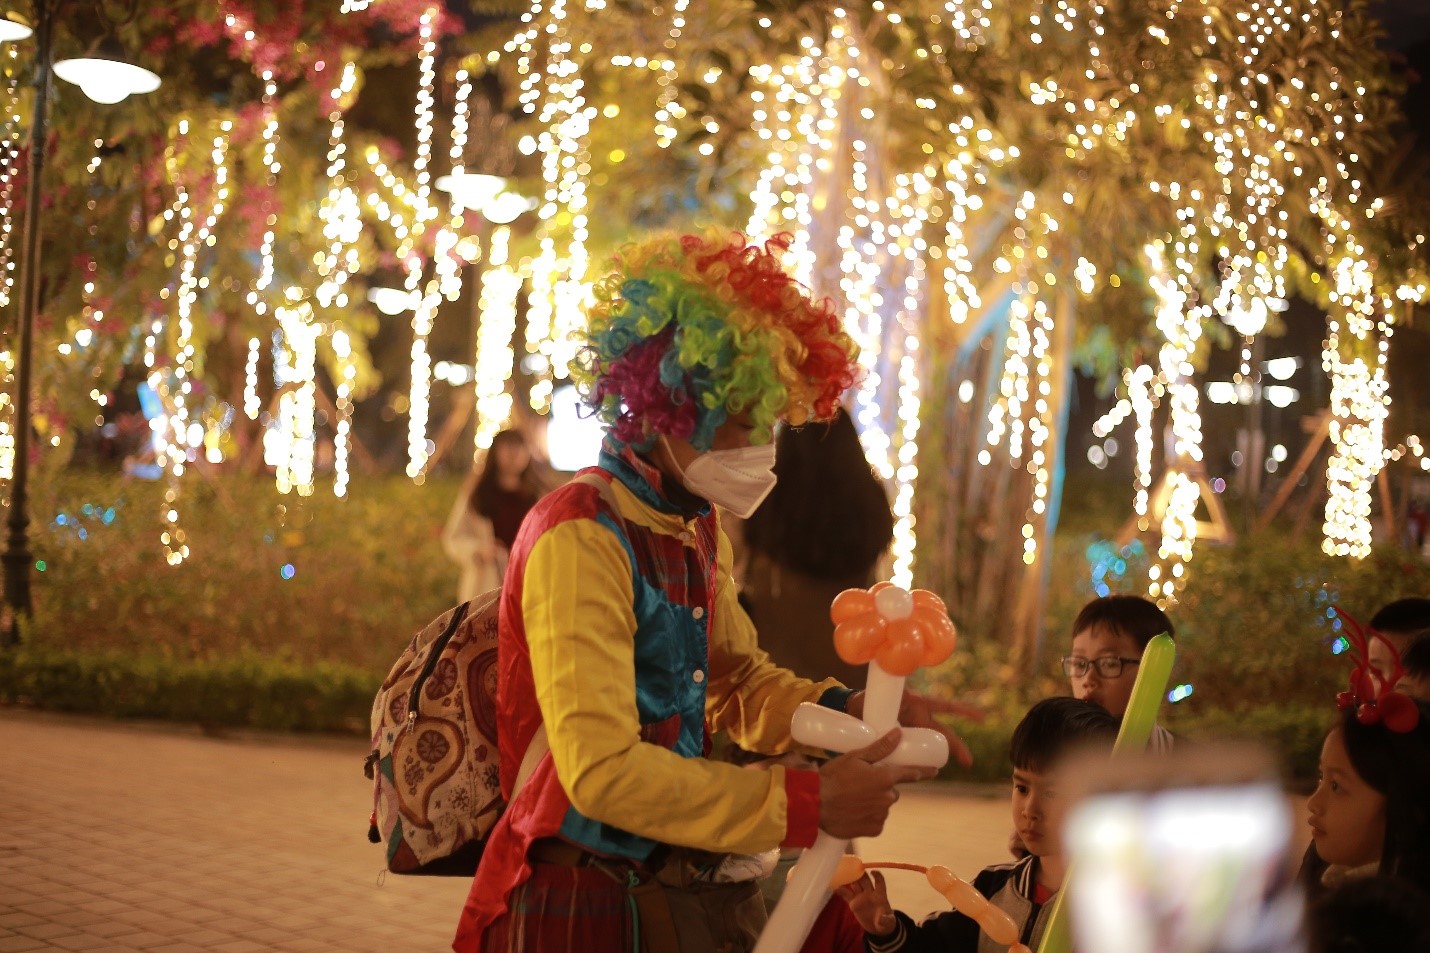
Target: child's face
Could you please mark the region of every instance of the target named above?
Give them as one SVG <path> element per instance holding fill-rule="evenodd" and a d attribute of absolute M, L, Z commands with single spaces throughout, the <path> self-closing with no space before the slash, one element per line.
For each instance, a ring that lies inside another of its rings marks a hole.
<path fill-rule="evenodd" d="M 1095 665 L 1089 665 L 1086 673 L 1080 676 L 1070 676 L 1071 689 L 1076 699 L 1093 701 L 1117 717 L 1121 717 L 1125 714 L 1139 667 L 1135 664 L 1124 663 L 1119 675 L 1113 678 L 1102 677 Z M 1135 640 L 1125 633 L 1107 626 L 1099 626 L 1077 632 L 1072 639 L 1071 657 L 1092 661 L 1105 657 L 1141 660 L 1142 650 Z"/>
<path fill-rule="evenodd" d="M 1320 765 L 1321 780 L 1308 802 L 1313 841 L 1317 853 L 1325 863 L 1356 867 L 1379 861 L 1382 852 L 1385 833 L 1385 798 L 1358 775 L 1351 764 L 1340 728 L 1328 734 L 1323 746 Z"/>
<path fill-rule="evenodd" d="M 1058 776 L 1057 771 L 1038 772 L 1027 769 L 1014 769 L 1011 802 L 1013 823 L 1022 842 L 1031 854 L 1040 858 L 1061 853 L 1061 834 L 1067 803 L 1057 786 Z"/>

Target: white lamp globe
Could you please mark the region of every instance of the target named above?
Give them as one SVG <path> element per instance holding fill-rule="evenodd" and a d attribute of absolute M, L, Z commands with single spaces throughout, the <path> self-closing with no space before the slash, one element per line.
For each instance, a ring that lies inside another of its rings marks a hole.
<path fill-rule="evenodd" d="M 502 177 L 461 171 L 439 177 L 434 182 L 435 188 L 449 194 L 454 202 L 466 210 L 479 211 L 504 190 L 507 181 Z"/>
<path fill-rule="evenodd" d="M 96 52 L 96 55 L 56 61 L 53 68 L 55 75 L 61 79 L 80 87 L 87 97 L 98 103 L 113 104 L 120 102 L 132 94 L 145 94 L 157 90 L 160 85 L 160 77 L 146 69 Z"/>
<path fill-rule="evenodd" d="M 31 28 L 16 21 L 6 18 L 0 18 L 0 42 L 14 42 L 26 39 L 31 36 L 33 32 Z"/>
<path fill-rule="evenodd" d="M 532 209 L 534 203 L 525 197 L 513 192 L 503 192 L 493 198 L 480 209 L 481 214 L 489 221 L 498 225 L 510 224 L 523 213 Z"/>

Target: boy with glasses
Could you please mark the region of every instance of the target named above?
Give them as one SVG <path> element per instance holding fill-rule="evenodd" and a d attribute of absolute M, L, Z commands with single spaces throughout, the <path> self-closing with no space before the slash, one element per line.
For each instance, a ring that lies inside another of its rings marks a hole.
<path fill-rule="evenodd" d="M 1171 621 L 1154 603 L 1140 596 L 1115 595 L 1096 599 L 1084 606 L 1074 622 L 1071 652 L 1061 660 L 1063 673 L 1069 678 L 1073 695 L 1078 699 L 1092 701 L 1119 718 L 1125 714 L 1144 650 L 1151 639 L 1160 634 L 1175 635 Z M 1155 753 L 1168 753 L 1174 737 L 1165 728 L 1155 725 L 1147 749 Z"/>

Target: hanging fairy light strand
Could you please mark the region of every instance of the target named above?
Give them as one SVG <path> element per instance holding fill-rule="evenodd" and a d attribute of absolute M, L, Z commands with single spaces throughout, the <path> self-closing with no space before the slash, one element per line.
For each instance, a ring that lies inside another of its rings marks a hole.
<path fill-rule="evenodd" d="M 15 278 L 13 203 L 15 182 L 18 177 L 20 150 L 20 133 L 23 128 L 22 119 L 18 112 L 18 87 L 17 44 L 8 43 L 4 45 L 6 61 L 4 68 L 4 97 L 3 101 L 4 133 L 0 141 L 0 309 L 10 304 Z"/>
<path fill-rule="evenodd" d="M 176 315 L 175 352 L 167 376 L 156 369 L 150 376 L 150 385 L 174 408 L 158 433 L 159 460 L 170 477 L 161 512 L 165 526 L 161 536 L 168 564 L 179 565 L 189 554 L 186 531 L 180 526 L 178 508 L 179 483 L 191 455 L 203 440 L 203 426 L 191 418 L 196 350 L 193 339 L 193 311 L 200 289 L 208 284 L 207 278 L 198 274 L 198 254 L 213 243 L 213 230 L 225 211 L 229 192 L 227 157 L 233 121 L 224 119 L 211 143 L 210 156 L 213 167 L 213 199 L 203 221 L 196 225 L 192 198 L 184 185 L 178 184 L 181 222 L 179 237 L 179 276 L 175 295 Z M 180 120 L 179 136 L 187 136 L 188 120 Z M 171 178 L 177 183 L 180 179 L 176 163 L 171 169 Z"/>
<path fill-rule="evenodd" d="M 658 146 L 663 149 L 668 147 L 673 143 L 676 133 L 673 123 L 685 115 L 685 111 L 679 102 L 678 73 L 676 62 L 677 50 L 686 22 L 685 16 L 690 0 L 674 0 L 669 33 L 663 44 L 665 49 L 662 74 L 658 80 L 659 90 L 655 115 L 655 130 Z"/>
<path fill-rule="evenodd" d="M 920 426 L 922 361 L 920 351 L 920 318 L 926 291 L 923 229 L 927 222 L 935 191 L 927 174 L 897 175 L 893 194 L 886 199 L 886 213 L 890 226 L 888 243 L 885 250 L 890 259 L 899 262 L 903 276 L 895 325 L 902 333 L 898 370 L 898 466 L 895 472 L 895 496 L 892 509 L 895 519 L 894 537 L 891 549 L 894 585 L 911 588 L 917 547 L 916 520 L 913 510 L 914 494 L 918 476 L 918 439 Z"/>
<path fill-rule="evenodd" d="M 1156 325 L 1164 340 L 1159 353 L 1160 373 L 1169 399 L 1173 462 L 1168 467 L 1168 498 L 1162 521 L 1158 560 L 1149 569 L 1149 594 L 1162 608 L 1173 603 L 1184 582 L 1185 566 L 1191 560 L 1197 535 L 1196 511 L 1201 491 L 1188 471 L 1201 462 L 1201 426 L 1198 408 L 1199 392 L 1193 381 L 1191 359 L 1201 332 L 1202 309 L 1192 302 L 1187 280 L 1197 253 L 1194 227 L 1189 222 L 1190 216 L 1183 216 L 1185 223 L 1179 241 L 1173 245 L 1173 260 L 1167 260 L 1167 242 L 1149 243 L 1143 251 L 1149 265 L 1149 283 L 1156 297 Z"/>
<path fill-rule="evenodd" d="M 314 322 L 311 303 L 304 298 L 300 287 L 288 288 L 285 303 L 274 308 L 283 344 L 275 356 L 275 379 L 279 386 L 278 410 L 274 426 L 265 440 L 265 459 L 275 470 L 275 482 L 279 492 L 286 495 L 294 492 L 305 498 L 314 492 L 314 465 L 316 445 L 316 353 L 321 327 Z"/>
<path fill-rule="evenodd" d="M 846 304 L 844 325 L 860 346 L 861 383 L 855 395 L 855 417 L 866 456 L 883 480 L 891 480 L 894 475 L 891 440 L 885 428 L 879 394 L 882 384 L 880 358 L 883 351 L 882 314 L 875 300 L 883 301 L 878 290 L 881 272 L 879 257 L 882 249 L 883 211 L 881 203 L 873 194 L 866 141 L 856 137 L 852 141 L 850 196 L 851 201 L 837 239 L 842 252 L 841 289 Z"/>
<path fill-rule="evenodd" d="M 507 388 L 514 369 L 513 339 L 516 327 L 518 301 L 523 281 L 521 273 L 509 263 L 510 228 L 500 225 L 493 233 L 481 282 L 479 305 L 481 316 L 474 364 L 476 429 L 474 456 L 489 448 L 494 437 L 510 420 L 514 401 Z"/>
<path fill-rule="evenodd" d="M 527 397 L 531 406 L 541 412 L 549 407 L 555 380 L 569 377 L 569 364 L 576 354 L 576 334 L 582 326 L 590 292 L 587 284 L 589 224 L 587 187 L 591 170 L 588 142 L 591 124 L 598 111 L 587 102 L 581 64 L 569 35 L 566 0 L 553 0 L 544 28 L 547 39 L 544 75 L 531 66 L 529 89 L 541 91 L 527 101 L 533 112 L 539 98 L 538 120 L 543 128 L 538 139 L 545 189 L 538 213 L 542 235 L 538 254 L 533 262 L 527 321 L 526 344 L 536 378 Z M 540 12 L 541 4 L 533 3 L 532 16 Z"/>
<path fill-rule="evenodd" d="M 350 480 L 349 461 L 351 450 L 351 437 L 353 402 L 352 398 L 356 375 L 356 366 L 351 340 L 348 332 L 340 328 L 333 331 L 330 341 L 337 363 L 335 408 L 338 417 L 335 429 L 334 448 L 334 495 L 339 498 L 346 497 Z"/>
<path fill-rule="evenodd" d="M 280 138 L 276 103 L 277 85 L 271 70 L 265 70 L 262 75 L 265 84 L 262 102 L 263 128 L 262 134 L 263 152 L 262 160 L 265 171 L 265 193 L 261 206 L 265 230 L 260 246 L 258 272 L 247 299 L 257 315 L 264 316 L 269 308 L 263 296 L 274 280 L 274 248 L 277 218 L 275 200 L 281 164 L 277 154 Z"/>

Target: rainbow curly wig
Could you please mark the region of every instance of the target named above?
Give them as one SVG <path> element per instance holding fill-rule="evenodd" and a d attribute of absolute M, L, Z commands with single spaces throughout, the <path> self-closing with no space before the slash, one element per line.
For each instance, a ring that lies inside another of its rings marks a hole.
<path fill-rule="evenodd" d="M 841 394 L 857 380 L 857 349 L 827 301 L 817 301 L 780 267 L 779 255 L 789 247 L 791 237 L 781 233 L 762 246 L 749 245 L 743 234 L 713 230 L 701 235 L 662 235 L 624 247 L 614 258 L 614 272 L 597 284 L 585 342 L 571 372 L 585 399 L 618 440 L 646 450 L 659 434 L 688 440 L 699 450 L 709 450 L 716 430 L 732 415 L 749 413 L 756 444 L 770 441 L 777 420 L 797 425 L 834 417 Z"/>

